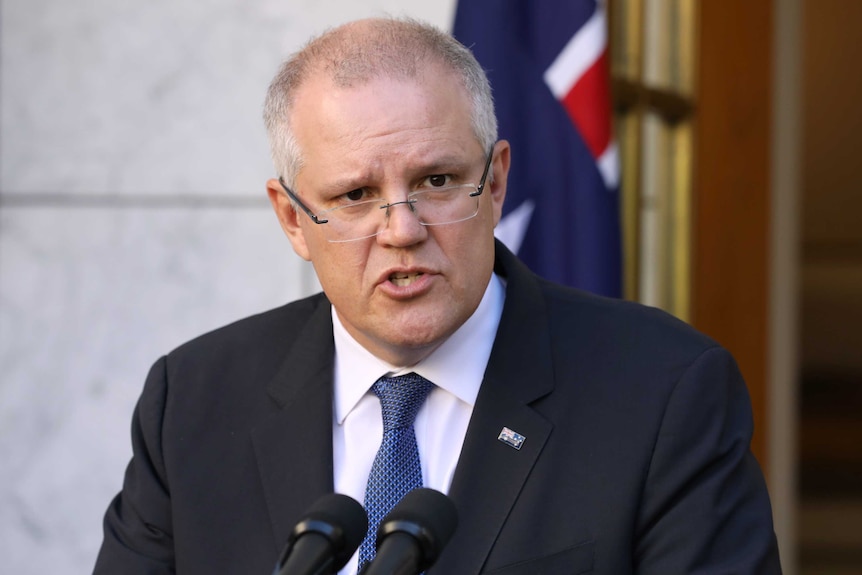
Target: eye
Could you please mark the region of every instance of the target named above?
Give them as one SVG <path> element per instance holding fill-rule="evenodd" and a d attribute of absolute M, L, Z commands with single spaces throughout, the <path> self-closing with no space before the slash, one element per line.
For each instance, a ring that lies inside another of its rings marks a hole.
<path fill-rule="evenodd" d="M 439 174 L 437 175 L 432 175 L 427 177 L 425 181 L 429 187 L 442 187 L 446 186 L 451 185 L 452 176 L 448 175 Z"/>
<path fill-rule="evenodd" d="M 355 189 L 344 194 L 345 198 L 353 202 L 362 200 L 365 196 L 365 190 L 361 188 Z"/>

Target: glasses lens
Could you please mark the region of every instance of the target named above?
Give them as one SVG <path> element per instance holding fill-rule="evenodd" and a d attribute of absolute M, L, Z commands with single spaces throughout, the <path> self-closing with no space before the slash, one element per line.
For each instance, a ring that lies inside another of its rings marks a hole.
<path fill-rule="evenodd" d="M 425 190 L 411 194 L 411 198 L 416 200 L 415 208 L 420 222 L 426 225 L 439 225 L 458 222 L 475 216 L 478 211 L 478 197 L 470 197 L 471 193 L 476 191 L 476 187 L 471 184 L 460 186 Z"/>

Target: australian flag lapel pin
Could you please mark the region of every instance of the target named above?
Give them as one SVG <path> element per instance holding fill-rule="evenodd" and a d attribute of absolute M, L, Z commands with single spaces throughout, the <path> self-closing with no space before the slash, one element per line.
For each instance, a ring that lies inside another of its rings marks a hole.
<path fill-rule="evenodd" d="M 517 450 L 520 450 L 526 438 L 526 437 L 518 433 L 507 427 L 503 427 L 498 437 L 498 440 Z"/>

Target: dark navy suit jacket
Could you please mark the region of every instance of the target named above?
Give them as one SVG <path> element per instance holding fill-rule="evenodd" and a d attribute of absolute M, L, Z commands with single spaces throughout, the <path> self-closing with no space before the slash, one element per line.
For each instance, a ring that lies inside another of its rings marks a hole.
<path fill-rule="evenodd" d="M 540 280 L 498 242 L 496 272 L 506 280 L 506 300 L 499 328 L 450 491 L 461 518 L 455 535 L 430 573 L 453 575 L 486 573 L 499 575 L 745 573 L 780 573 L 769 500 L 760 468 L 751 453 L 752 416 L 746 387 L 730 354 L 714 342 L 666 313 L 631 303 L 600 298 Z M 105 516 L 105 537 L 95 570 L 96 574 L 270 575 L 289 531 L 310 505 L 333 488 L 332 450 L 334 349 L 329 301 L 320 294 L 233 324 L 189 342 L 155 362 L 135 412 L 132 431 L 134 453 L 121 491 Z M 526 437 L 520 451 L 497 439 L 504 426 Z"/>

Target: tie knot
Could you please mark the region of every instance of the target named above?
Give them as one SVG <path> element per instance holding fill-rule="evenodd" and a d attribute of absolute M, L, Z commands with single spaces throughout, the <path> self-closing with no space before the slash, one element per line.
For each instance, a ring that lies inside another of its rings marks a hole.
<path fill-rule="evenodd" d="M 396 377 L 382 377 L 372 386 L 372 390 L 380 400 L 381 404 L 384 431 L 412 426 L 417 413 L 434 385 L 434 384 L 413 372 L 405 375 Z"/>

